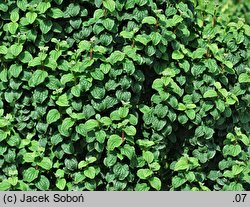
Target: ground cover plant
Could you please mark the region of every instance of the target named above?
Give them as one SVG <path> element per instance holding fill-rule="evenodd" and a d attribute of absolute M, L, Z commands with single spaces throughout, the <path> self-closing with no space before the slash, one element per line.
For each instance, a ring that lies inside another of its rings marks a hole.
<path fill-rule="evenodd" d="M 85 190 L 130 191 L 169 190 L 206 191 L 250 190 L 250 57 L 250 0 L 224 0 L 218 1 L 186 0 L 72 0 L 0 0 L 0 190 Z"/>

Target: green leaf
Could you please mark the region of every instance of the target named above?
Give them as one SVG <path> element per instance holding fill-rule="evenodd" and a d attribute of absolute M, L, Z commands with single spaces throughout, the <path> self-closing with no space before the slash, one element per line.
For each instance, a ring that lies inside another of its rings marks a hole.
<path fill-rule="evenodd" d="M 12 44 L 14 45 L 11 45 L 9 49 L 10 49 L 11 54 L 16 57 L 17 56 L 21 53 L 23 49 L 23 45 L 16 44 Z"/>
<path fill-rule="evenodd" d="M 218 95 L 216 91 L 214 90 L 209 90 L 205 92 L 203 96 L 204 98 L 208 98 L 217 97 Z"/>
<path fill-rule="evenodd" d="M 124 129 L 124 131 L 127 135 L 132 136 L 136 135 L 136 128 L 133 126 L 126 126 Z"/>
<path fill-rule="evenodd" d="M 198 59 L 202 58 L 205 53 L 206 55 L 207 50 L 203 48 L 199 48 L 197 49 L 192 53 L 193 59 Z"/>
<path fill-rule="evenodd" d="M 241 134 L 239 137 L 240 140 L 247 146 L 249 146 L 250 144 L 250 137 L 244 134 Z"/>
<path fill-rule="evenodd" d="M 190 118 L 188 119 L 194 120 L 196 115 L 196 114 L 195 110 L 191 109 L 189 109 L 185 111 L 186 115 Z"/>
<path fill-rule="evenodd" d="M 189 168 L 188 158 L 186 157 L 181 157 L 177 162 L 174 167 L 174 171 L 176 171 L 185 170 Z"/>
<path fill-rule="evenodd" d="M 5 54 L 3 55 L 7 54 L 8 50 L 6 46 L 2 45 L 1 47 L 0 45 L 0 54 Z"/>
<path fill-rule="evenodd" d="M 103 0 L 103 4 L 105 8 L 109 10 L 111 12 L 115 11 L 115 1 L 113 0 Z"/>
<path fill-rule="evenodd" d="M 35 21 L 37 17 L 37 13 L 33 12 L 28 12 L 27 14 L 26 12 L 26 17 L 28 22 L 31 24 Z"/>
<path fill-rule="evenodd" d="M 142 25 L 143 24 L 147 23 L 146 24 L 156 25 L 157 21 L 155 17 L 151 16 L 149 16 L 145 17 L 142 21 Z"/>
<path fill-rule="evenodd" d="M 172 54 L 172 59 L 179 60 L 179 59 L 183 59 L 184 57 L 184 55 L 182 54 L 183 53 L 177 50 L 175 50 Z"/>
<path fill-rule="evenodd" d="M 104 79 L 104 75 L 102 71 L 98 70 L 94 70 L 96 71 L 90 73 L 92 77 L 96 80 L 103 80 Z"/>
<path fill-rule="evenodd" d="M 46 20 L 39 20 L 39 27 L 43 34 L 47 34 L 51 29 L 53 25 L 52 21 L 50 20 L 44 19 Z"/>
<path fill-rule="evenodd" d="M 131 160 L 132 158 L 135 154 L 135 148 L 134 147 L 127 144 L 125 144 L 121 149 L 121 154 L 125 155 L 127 157 Z"/>
<path fill-rule="evenodd" d="M 12 76 L 16 78 L 18 78 L 20 74 L 22 71 L 22 66 L 20 65 L 14 64 L 10 66 L 9 71 L 9 72 L 11 75 Z"/>
<path fill-rule="evenodd" d="M 120 136 L 116 135 L 111 135 L 108 140 L 107 145 L 107 150 L 110 151 L 111 151 L 118 147 L 122 144 L 122 138 Z"/>
<path fill-rule="evenodd" d="M 65 12 L 66 14 L 67 15 L 71 15 L 69 16 L 74 17 L 78 15 L 81 9 L 79 4 L 74 3 L 70 3 L 67 8 Z"/>
<path fill-rule="evenodd" d="M 27 162 L 32 162 L 30 163 L 34 162 L 34 159 L 38 156 L 33 152 L 31 153 L 27 152 L 29 153 L 25 153 L 23 157 L 24 161 Z"/>
<path fill-rule="evenodd" d="M 216 180 L 223 175 L 222 174 L 218 169 L 218 171 L 214 170 L 211 170 L 208 175 L 207 177 L 211 180 L 215 181 Z"/>
<path fill-rule="evenodd" d="M 64 17 L 64 13 L 61 9 L 57 8 L 51 8 L 48 14 L 50 14 L 48 15 L 52 17 L 52 18 L 56 19 Z"/>
<path fill-rule="evenodd" d="M 78 83 L 78 85 L 76 85 L 71 88 L 71 92 L 73 96 L 78 97 L 80 97 L 81 93 L 81 87 Z"/>
<path fill-rule="evenodd" d="M 62 123 L 59 127 L 60 128 L 58 128 L 61 135 L 68 137 L 70 135 L 69 130 L 74 124 L 76 122 L 71 118 L 68 117 L 64 119 Z"/>
<path fill-rule="evenodd" d="M 134 35 L 134 34 L 131 30 L 131 32 L 126 31 L 122 31 L 120 34 L 120 36 L 121 36 L 126 39 L 132 39 Z"/>
<path fill-rule="evenodd" d="M 94 179 L 96 175 L 96 171 L 94 167 L 89 167 L 85 170 L 84 171 L 84 175 L 89 178 L 92 179 Z"/>
<path fill-rule="evenodd" d="M 56 187 L 61 190 L 64 190 L 66 185 L 66 179 L 62 178 L 60 178 L 56 180 Z"/>
<path fill-rule="evenodd" d="M 17 22 L 19 19 L 19 13 L 18 9 L 14 9 L 10 14 L 10 20 L 13 22 Z"/>
<path fill-rule="evenodd" d="M 152 187 L 158 191 L 161 189 L 161 180 L 160 179 L 156 177 L 153 177 L 149 179 L 149 182 Z"/>
<path fill-rule="evenodd" d="M 138 35 L 135 37 L 135 41 L 142 43 L 143 45 L 147 45 L 149 41 L 150 42 L 151 41 L 150 37 L 146 35 Z"/>
<path fill-rule="evenodd" d="M 59 96 L 58 100 L 56 102 L 57 105 L 64 107 L 69 106 L 69 104 L 68 99 L 66 94 L 61 94 L 63 95 Z"/>
<path fill-rule="evenodd" d="M 103 20 L 102 23 L 105 28 L 109 31 L 111 31 L 114 26 L 115 23 L 114 20 L 106 18 L 106 19 Z"/>
<path fill-rule="evenodd" d="M 175 188 L 177 188 L 183 185 L 187 180 L 185 178 L 177 177 L 179 176 L 174 176 L 172 179 L 172 186 Z"/>
<path fill-rule="evenodd" d="M 226 191 L 244 191 L 244 189 L 241 183 L 236 182 L 232 182 L 228 185 L 224 185 L 223 190 Z"/>
<path fill-rule="evenodd" d="M 204 65 L 200 64 L 194 64 L 192 68 L 191 67 L 191 72 L 194 76 L 198 76 L 202 74 L 206 69 L 206 67 Z"/>
<path fill-rule="evenodd" d="M 32 60 L 32 55 L 27 51 L 25 51 L 21 53 L 19 57 L 19 58 L 22 63 L 27 63 Z"/>
<path fill-rule="evenodd" d="M 8 120 L 4 118 L 0 118 L 0 128 L 2 128 L 8 125 L 9 125 L 9 121 Z"/>
<path fill-rule="evenodd" d="M 32 67 L 36 66 L 41 65 L 41 59 L 38 57 L 32 58 L 31 56 L 31 58 L 28 62 L 28 66 L 31 67 Z"/>
<path fill-rule="evenodd" d="M 55 175 L 55 176 L 59 178 L 63 178 L 65 173 L 64 170 L 60 169 L 57 169 Z"/>
<path fill-rule="evenodd" d="M 46 12 L 51 6 L 50 2 L 42 2 L 38 3 L 38 4 L 36 8 L 39 13 L 41 13 L 41 14 Z"/>
<path fill-rule="evenodd" d="M 238 78 L 239 83 L 245 83 L 250 82 L 250 75 L 246 74 L 247 73 L 243 73 L 239 75 L 239 80 Z"/>
<path fill-rule="evenodd" d="M 46 191 L 48 190 L 50 186 L 50 182 L 49 182 L 48 178 L 43 175 L 41 175 L 39 180 L 36 184 L 35 182 L 35 185 L 39 190 Z"/>
<path fill-rule="evenodd" d="M 234 165 L 233 167 L 232 165 L 232 170 L 233 176 L 235 176 L 241 173 L 244 169 L 244 167 L 238 165 Z"/>
<path fill-rule="evenodd" d="M 111 57 L 107 58 L 107 61 L 111 63 L 112 65 L 118 62 L 119 61 L 123 61 L 123 60 L 125 57 L 125 53 L 119 51 L 115 51 L 109 56 Z"/>
<path fill-rule="evenodd" d="M 215 101 L 216 107 L 219 111 L 224 112 L 225 110 L 225 103 L 221 100 L 219 99 Z"/>
<path fill-rule="evenodd" d="M 151 32 L 150 36 L 152 40 L 152 42 L 154 45 L 158 45 L 162 39 L 162 37 L 160 33 L 156 32 Z"/>
<path fill-rule="evenodd" d="M 177 109 L 181 111 L 184 111 L 188 108 L 182 103 L 178 103 L 178 108 Z"/>
<path fill-rule="evenodd" d="M 9 24 L 8 22 L 8 29 L 11 34 L 15 34 L 18 28 L 18 23 L 14 22 L 10 22 Z"/>
<path fill-rule="evenodd" d="M 105 74 L 106 74 L 110 71 L 111 67 L 111 65 L 109 64 L 103 64 L 103 62 L 100 66 L 101 71 Z"/>
<path fill-rule="evenodd" d="M 135 189 L 135 191 L 149 191 L 150 189 L 151 188 L 147 186 L 149 185 L 145 183 L 137 183 Z"/>
<path fill-rule="evenodd" d="M 18 182 L 18 177 L 14 176 L 12 177 L 10 177 L 9 176 L 8 181 L 12 186 L 16 186 Z"/>
<path fill-rule="evenodd" d="M 152 175 L 153 173 L 153 171 L 149 169 L 139 169 L 137 172 L 137 176 L 141 179 L 146 179 Z"/>
<path fill-rule="evenodd" d="M 51 109 L 48 113 L 46 117 L 47 124 L 50 124 L 55 122 L 60 119 L 60 114 L 58 110 L 56 109 Z"/>
<path fill-rule="evenodd" d="M 232 69 L 233 67 L 233 63 L 229 61 L 224 61 L 226 62 L 223 62 L 227 67 Z"/>
<path fill-rule="evenodd" d="M 51 137 L 51 143 L 52 145 L 56 145 L 63 141 L 63 139 L 61 135 L 59 134 L 57 134 Z"/>
<path fill-rule="evenodd" d="M 113 171 L 116 177 L 120 180 L 124 180 L 129 174 L 129 168 L 127 164 L 122 164 L 118 163 L 113 167 Z"/>
<path fill-rule="evenodd" d="M 225 156 L 229 155 L 235 157 L 241 153 L 241 146 L 237 144 L 238 145 L 227 145 L 223 147 L 223 155 Z"/>
<path fill-rule="evenodd" d="M 149 151 L 145 151 L 144 153 L 143 151 L 143 157 L 148 164 L 152 163 L 154 159 L 154 157 L 153 153 Z"/>
<path fill-rule="evenodd" d="M 84 125 L 84 128 L 86 131 L 87 132 L 91 131 L 95 128 L 99 126 L 99 122 L 98 121 L 94 119 L 89 119 L 91 120 L 86 121 Z"/>
<path fill-rule="evenodd" d="M 3 180 L 5 181 L 0 182 L 0 191 L 4 191 L 8 190 L 11 186 L 9 182 L 7 180 Z"/>
<path fill-rule="evenodd" d="M 38 161 L 38 166 L 39 166 L 46 170 L 50 170 L 52 167 L 52 162 L 48 157 L 44 157 L 39 163 Z"/>
<path fill-rule="evenodd" d="M 119 117 L 122 118 L 126 118 L 128 116 L 129 110 L 127 107 L 120 107 L 118 110 Z"/>
<path fill-rule="evenodd" d="M 36 168 L 31 167 L 29 168 L 28 169 L 23 171 L 23 181 L 27 182 L 31 182 L 37 178 L 39 174 L 39 170 L 34 169 Z"/>
<path fill-rule="evenodd" d="M 228 170 L 226 170 L 225 172 L 224 170 L 223 176 L 229 178 L 233 178 L 234 176 L 232 172 Z"/>
<path fill-rule="evenodd" d="M 44 82 L 47 77 L 48 77 L 48 73 L 46 71 L 40 70 L 36 70 L 32 75 L 28 82 L 28 84 L 30 87 L 34 87 Z"/>
<path fill-rule="evenodd" d="M 173 27 L 177 25 L 179 23 L 183 21 L 183 18 L 182 17 L 178 15 L 174 15 L 172 19 L 167 19 L 166 24 L 167 27 Z"/>

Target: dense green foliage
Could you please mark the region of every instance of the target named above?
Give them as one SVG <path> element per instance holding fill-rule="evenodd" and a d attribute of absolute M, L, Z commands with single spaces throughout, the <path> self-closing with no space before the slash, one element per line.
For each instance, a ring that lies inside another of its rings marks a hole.
<path fill-rule="evenodd" d="M 250 47 L 250 0 L 195 1 L 147 0 L 76 0 L 72 1 L 60 0 L 0 0 L 0 190 L 192 190 L 250 190 Z"/>

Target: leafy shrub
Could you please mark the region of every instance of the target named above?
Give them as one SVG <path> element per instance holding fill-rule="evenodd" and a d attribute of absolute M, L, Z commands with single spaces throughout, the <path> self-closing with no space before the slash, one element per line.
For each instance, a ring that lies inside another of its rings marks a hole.
<path fill-rule="evenodd" d="M 42 1 L 38 0 L 0 1 L 0 181 L 0 190 L 174 190 L 250 190 L 250 143 L 249 139 L 250 125 L 250 92 L 249 43 L 250 29 L 249 4 L 245 1 L 222 1 L 215 3 L 211 1 L 119 0 L 77 0 L 73 1 L 53 0 Z"/>

